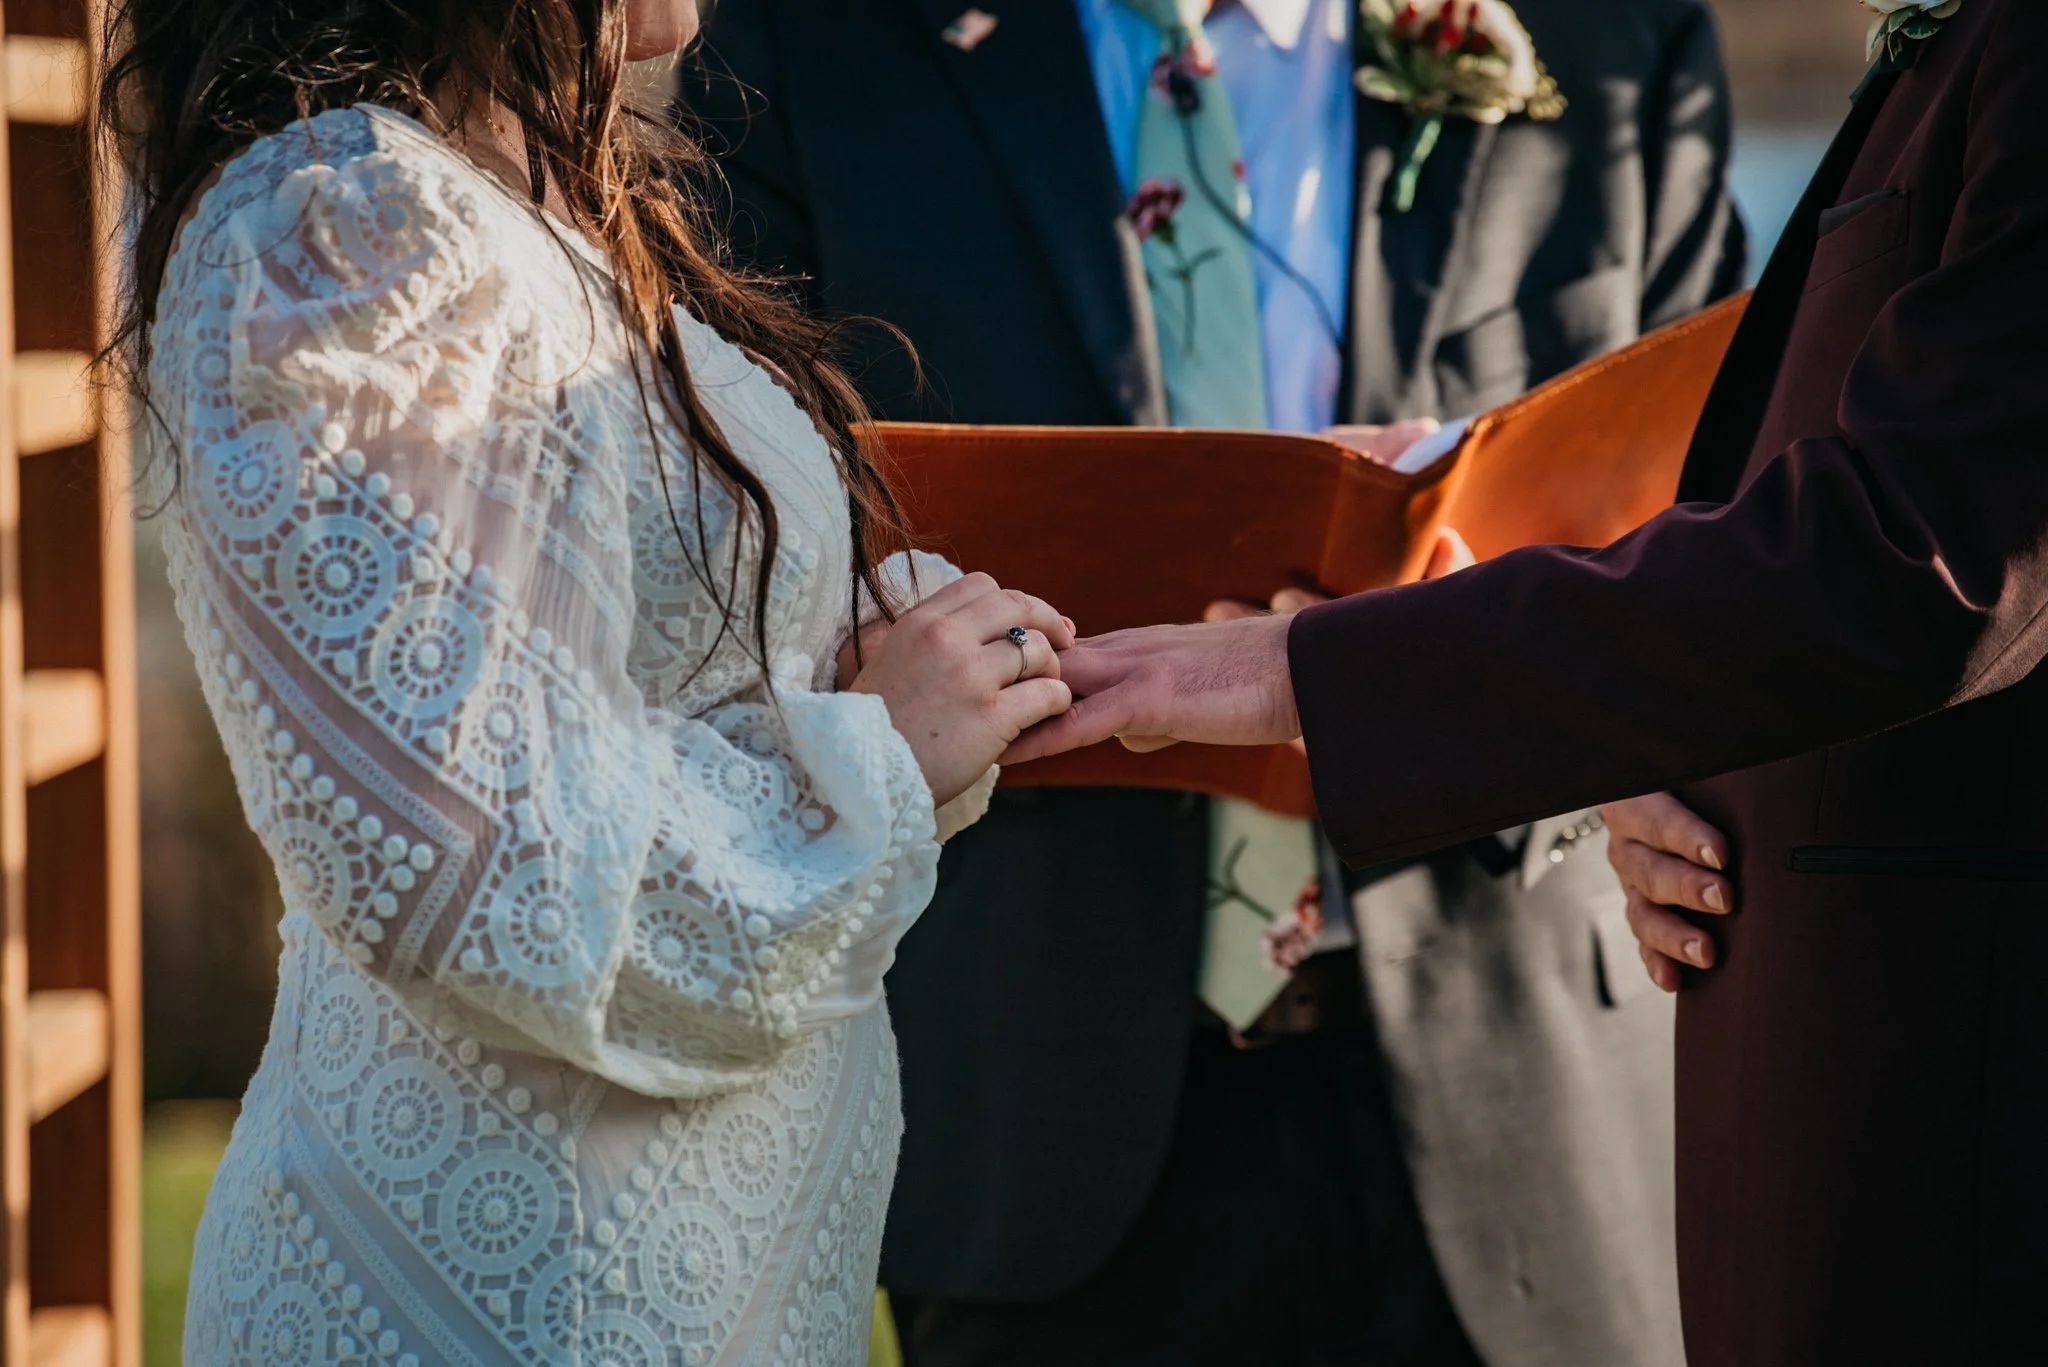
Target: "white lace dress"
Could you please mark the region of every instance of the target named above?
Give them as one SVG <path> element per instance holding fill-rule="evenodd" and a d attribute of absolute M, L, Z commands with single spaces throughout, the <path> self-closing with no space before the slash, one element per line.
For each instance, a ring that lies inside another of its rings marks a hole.
<path fill-rule="evenodd" d="M 583 1364 L 606 1367 L 863 1362 L 880 1229 L 900 1130 L 898 1079 L 880 977 L 932 890 L 940 824 L 917 766 L 877 698 L 829 692 L 833 657 L 850 624 L 849 525 L 833 455 L 774 380 L 698 322 L 680 320 L 695 384 L 731 443 L 771 487 L 784 528 L 768 606 L 772 691 L 751 654 L 750 586 L 759 546 L 709 479 L 699 504 L 689 458 L 671 430 L 653 439 L 600 260 L 422 127 L 386 110 L 329 112 L 253 146 L 207 191 L 168 268 L 150 380 L 162 423 L 157 454 L 182 474 L 164 527 L 179 608 L 252 825 L 276 862 L 287 910 L 276 1016 L 198 1236 L 185 1349 L 187 1364 Z M 737 587 L 738 626 L 723 634 L 705 569 Z"/>

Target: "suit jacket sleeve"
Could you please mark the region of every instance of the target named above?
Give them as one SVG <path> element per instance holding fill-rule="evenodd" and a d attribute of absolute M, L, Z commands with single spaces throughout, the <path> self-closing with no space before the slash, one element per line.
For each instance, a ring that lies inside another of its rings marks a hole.
<path fill-rule="evenodd" d="M 1747 233 L 1727 187 L 1732 135 L 1731 104 L 1725 70 L 1711 13 L 1702 6 L 1690 12 L 1669 39 L 1654 92 L 1645 102 L 1642 127 L 1648 212 L 1641 325 L 1646 332 L 1684 317 L 1742 287 L 1748 259 Z"/>
<path fill-rule="evenodd" d="M 1868 332 L 1843 384 L 1837 434 L 1800 441 L 1761 464 L 1731 503 L 1680 505 L 1607 550 L 1533 547 L 1433 583 L 1359 596 L 1302 614 L 1291 631 L 1292 672 L 1325 825 L 1349 862 L 1373 863 L 1566 810 L 1757 765 L 1876 732 L 2014 684 L 2048 650 L 2048 383 L 2048 125 L 2034 105 L 2048 43 L 2048 6 L 2004 5 L 1971 90 L 1961 195 L 1934 269 L 1893 295 Z"/>
<path fill-rule="evenodd" d="M 702 168 L 703 190 L 725 217 L 731 247 L 740 266 L 793 281 L 814 308 L 819 305 L 815 284 L 820 268 L 818 244 L 795 136 L 783 105 L 776 6 L 768 0 L 717 5 L 698 56 L 690 59 L 681 83 L 683 128 L 698 137 L 717 164 Z"/>

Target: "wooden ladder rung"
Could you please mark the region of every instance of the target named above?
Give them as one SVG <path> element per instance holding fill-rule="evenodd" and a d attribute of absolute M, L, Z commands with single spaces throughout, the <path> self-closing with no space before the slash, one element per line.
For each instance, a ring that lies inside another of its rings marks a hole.
<path fill-rule="evenodd" d="M 34 1311 L 30 1324 L 29 1367 L 107 1367 L 112 1358 L 112 1339 L 108 1312 L 99 1306 L 60 1306 Z"/>
<path fill-rule="evenodd" d="M 31 1122 L 40 1121 L 105 1077 L 110 1063 L 109 1007 L 105 994 L 89 989 L 30 992 L 27 1004 L 27 1060 L 25 1069 Z"/>
<path fill-rule="evenodd" d="M 87 53 L 83 43 L 73 39 L 13 34 L 4 41 L 4 68 L 6 117 L 13 122 L 49 125 L 75 125 L 85 121 L 88 100 Z"/>
<path fill-rule="evenodd" d="M 56 777 L 103 754 L 106 736 L 105 691 L 102 676 L 91 670 L 29 670 L 22 678 L 22 750 L 25 781 L 31 786 Z"/>
<path fill-rule="evenodd" d="M 90 381 L 91 357 L 81 352 L 20 352 L 15 358 L 15 436 L 18 455 L 28 456 L 76 445 L 89 439 L 98 431 L 97 394 Z"/>

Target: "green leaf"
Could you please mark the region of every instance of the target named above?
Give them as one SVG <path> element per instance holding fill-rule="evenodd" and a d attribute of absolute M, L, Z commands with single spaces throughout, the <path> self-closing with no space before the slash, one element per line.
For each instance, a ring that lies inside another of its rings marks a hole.
<path fill-rule="evenodd" d="M 1413 97 L 1414 93 L 1411 87 L 1400 81 L 1387 72 L 1378 68 L 1361 68 L 1357 77 L 1358 88 L 1365 97 L 1392 103 L 1407 104 Z"/>

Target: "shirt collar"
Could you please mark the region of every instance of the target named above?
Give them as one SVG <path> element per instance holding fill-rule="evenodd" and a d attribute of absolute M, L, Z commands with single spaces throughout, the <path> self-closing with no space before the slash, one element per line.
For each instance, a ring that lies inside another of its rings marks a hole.
<path fill-rule="evenodd" d="M 1316 0 L 1222 0 L 1222 3 L 1236 3 L 1242 7 L 1276 47 L 1291 52 L 1299 43 Z"/>

